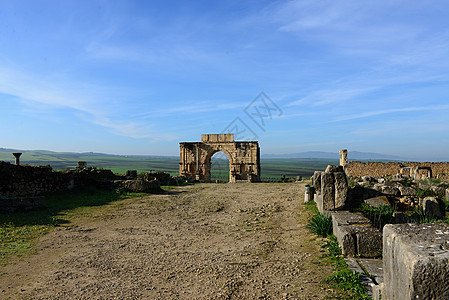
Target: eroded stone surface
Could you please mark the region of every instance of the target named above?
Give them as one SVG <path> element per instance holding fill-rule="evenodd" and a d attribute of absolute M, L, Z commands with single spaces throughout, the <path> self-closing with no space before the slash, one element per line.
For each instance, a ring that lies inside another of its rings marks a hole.
<path fill-rule="evenodd" d="M 334 177 L 333 173 L 327 172 L 322 172 L 321 175 L 321 189 L 322 201 L 321 203 L 317 203 L 318 205 L 318 209 L 322 212 L 328 210 L 334 210 L 334 204 L 335 192 L 334 183 L 335 185 Z"/>
<path fill-rule="evenodd" d="M 387 299 L 391 300 L 400 299 L 449 299 L 449 225 L 447 224 L 435 223 L 437 224 L 410 224 L 386 225 L 384 228 L 383 261 L 383 265 L 385 284 L 382 294 L 382 299 Z"/>
<path fill-rule="evenodd" d="M 320 212 L 329 211 L 341 210 L 345 208 L 346 203 L 348 196 L 348 185 L 346 175 L 343 171 L 343 166 L 336 166 L 328 165 L 325 172 L 320 172 L 321 178 L 320 177 L 321 193 L 322 198 L 316 198 L 320 201 L 319 203 L 317 199 L 317 205 Z"/>
<path fill-rule="evenodd" d="M 321 171 L 315 171 L 312 178 L 312 183 L 316 193 L 321 193 Z"/>
<path fill-rule="evenodd" d="M 344 172 L 335 172 L 334 175 L 335 187 L 334 210 L 340 210 L 344 208 L 346 203 L 348 191 L 348 185 L 346 175 Z"/>
<path fill-rule="evenodd" d="M 390 206 L 390 204 L 387 197 L 385 196 L 381 196 L 377 197 L 371 198 L 365 200 L 365 203 L 373 207 L 375 207 L 377 208 L 381 206 Z"/>
<path fill-rule="evenodd" d="M 336 237 L 342 250 L 343 255 L 352 257 L 356 256 L 367 257 L 379 257 L 382 247 L 382 235 L 380 231 L 372 226 L 369 220 L 360 213 L 354 213 L 346 211 L 340 211 L 332 213 L 333 229 L 333 233 Z"/>
<path fill-rule="evenodd" d="M 427 197 L 422 200 L 422 205 L 424 212 L 425 215 L 427 216 L 440 218 L 444 218 L 445 216 L 445 205 L 443 201 L 436 197 Z"/>

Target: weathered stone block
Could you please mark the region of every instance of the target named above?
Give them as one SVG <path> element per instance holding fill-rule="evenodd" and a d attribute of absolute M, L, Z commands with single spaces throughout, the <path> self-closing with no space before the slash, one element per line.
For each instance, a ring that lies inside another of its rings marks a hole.
<path fill-rule="evenodd" d="M 386 195 L 396 196 L 399 195 L 400 192 L 398 188 L 393 186 L 387 186 L 385 185 L 381 187 L 381 192 Z"/>
<path fill-rule="evenodd" d="M 346 211 L 341 211 L 332 213 L 333 229 L 333 233 L 337 238 L 340 247 L 341 247 L 343 255 L 347 256 L 376 257 L 380 255 L 382 247 L 382 236 L 379 230 L 371 226 L 370 221 L 360 213 L 354 213 Z"/>
<path fill-rule="evenodd" d="M 409 224 L 385 225 L 383 232 L 383 257 L 384 287 L 382 291 L 382 299 L 392 300 L 401 299 L 449 299 L 449 224 L 435 223 L 437 224 Z"/>
<path fill-rule="evenodd" d="M 114 181 L 115 184 L 122 187 L 127 191 L 131 192 L 152 193 L 156 193 L 162 191 L 160 187 L 160 182 L 156 180 L 152 181 L 141 180 L 139 179 L 137 180 L 120 180 Z"/>
<path fill-rule="evenodd" d="M 427 216 L 440 218 L 444 218 L 445 216 L 445 205 L 443 201 L 436 197 L 427 197 L 423 199 L 422 203 L 424 214 Z"/>
<path fill-rule="evenodd" d="M 344 172 L 344 170 L 343 166 L 339 165 L 339 166 L 332 165 L 328 165 L 325 170 L 325 172 Z"/>
<path fill-rule="evenodd" d="M 346 203 L 348 191 L 348 185 L 346 175 L 344 172 L 335 172 L 334 175 L 335 187 L 334 206 L 334 210 L 340 210 L 344 209 Z"/>
<path fill-rule="evenodd" d="M 321 206 L 322 207 L 318 206 L 319 211 L 322 212 L 328 210 L 334 210 L 334 203 L 335 195 L 334 182 L 335 184 L 334 178 L 334 174 L 329 172 L 322 172 L 321 175 L 321 189 L 322 201 Z"/>
<path fill-rule="evenodd" d="M 369 205 L 377 208 L 381 206 L 390 206 L 390 204 L 387 197 L 385 196 L 380 196 L 378 197 L 370 198 L 365 200 L 364 202 Z"/>
<path fill-rule="evenodd" d="M 416 190 L 412 187 L 399 186 L 398 188 L 401 196 L 415 196 L 416 194 Z"/>
<path fill-rule="evenodd" d="M 444 197 L 445 195 L 445 188 L 437 186 L 431 186 L 431 188 L 430 188 L 432 192 L 436 195 Z"/>
<path fill-rule="evenodd" d="M 321 171 L 315 171 L 312 177 L 312 183 L 316 193 L 321 193 Z"/>
<path fill-rule="evenodd" d="M 383 297 L 381 296 L 385 294 L 384 289 L 384 282 L 380 283 L 380 284 L 373 287 L 373 300 L 386 300 L 386 298 L 381 298 Z"/>
<path fill-rule="evenodd" d="M 356 244 L 357 254 L 361 257 L 371 258 L 380 257 L 382 252 L 382 234 L 379 229 L 373 227 L 370 225 L 368 226 L 355 226 Z"/>

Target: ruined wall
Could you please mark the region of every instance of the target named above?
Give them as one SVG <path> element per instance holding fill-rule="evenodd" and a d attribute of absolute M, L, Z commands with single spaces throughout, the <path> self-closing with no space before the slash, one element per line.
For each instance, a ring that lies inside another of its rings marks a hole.
<path fill-rule="evenodd" d="M 405 175 L 409 175 L 413 177 L 413 173 L 416 167 L 425 168 L 430 168 L 432 178 L 449 179 L 449 162 L 389 162 L 385 163 L 379 162 L 370 162 L 350 161 L 344 167 L 347 175 L 355 177 L 368 176 L 379 177 L 391 175 L 395 175 L 401 173 Z"/>
<path fill-rule="evenodd" d="M 70 180 L 69 176 L 53 171 L 51 167 L 41 166 L 37 167 L 31 166 L 19 166 L 4 162 L 0 162 L 0 195 L 4 197 L 35 196 L 41 195 L 46 192 L 60 190 L 69 186 Z"/>
<path fill-rule="evenodd" d="M 81 186 L 92 185 L 100 187 L 105 187 L 110 184 L 111 180 L 115 180 L 115 175 L 109 170 L 101 170 L 85 169 L 76 171 L 60 172 L 55 171 L 49 166 L 37 166 L 15 165 L 5 162 L 0 161 L 0 197 L 32 197 L 41 195 L 48 192 L 65 190 L 77 186 Z"/>

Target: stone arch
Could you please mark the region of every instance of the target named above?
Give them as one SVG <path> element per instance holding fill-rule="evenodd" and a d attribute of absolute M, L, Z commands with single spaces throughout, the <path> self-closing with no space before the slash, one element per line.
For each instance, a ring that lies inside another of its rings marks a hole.
<path fill-rule="evenodd" d="M 232 158 L 230 153 L 228 153 L 222 149 L 214 148 L 216 149 L 210 150 L 205 158 L 204 162 L 203 162 L 206 167 L 205 177 L 205 181 L 210 181 L 211 179 L 211 175 L 212 165 L 211 160 L 214 154 L 218 153 L 219 152 L 223 152 L 227 157 L 229 161 L 229 178 L 231 178 L 231 174 L 230 174 L 232 162 Z"/>
<path fill-rule="evenodd" d="M 255 181 L 260 181 L 260 149 L 257 141 L 235 142 L 233 134 L 203 134 L 200 142 L 180 142 L 180 175 L 191 177 L 197 180 L 210 181 L 211 157 L 216 153 L 220 151 L 224 152 L 229 157 L 229 168 L 230 172 L 229 176 L 230 182 L 235 182 L 240 180 Z"/>

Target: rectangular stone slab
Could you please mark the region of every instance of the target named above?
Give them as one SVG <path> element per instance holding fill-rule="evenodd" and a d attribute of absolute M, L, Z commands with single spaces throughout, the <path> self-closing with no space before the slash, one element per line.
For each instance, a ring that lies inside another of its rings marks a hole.
<path fill-rule="evenodd" d="M 321 189 L 322 201 L 321 205 L 318 206 L 319 211 L 321 212 L 330 210 L 334 210 L 335 205 L 334 201 L 335 197 L 334 182 L 334 174 L 329 172 L 322 172 L 321 175 Z"/>
<path fill-rule="evenodd" d="M 334 210 L 340 210 L 344 209 L 346 202 L 348 190 L 348 187 L 346 175 L 344 172 L 336 172 L 335 174 L 334 172 L 335 190 L 335 195 Z"/>
<path fill-rule="evenodd" d="M 383 256 L 384 286 L 382 290 L 382 299 L 387 299 L 391 300 L 400 299 L 449 299 L 449 224 L 441 224 L 400 224 L 394 225 L 390 224 L 385 226 L 383 232 Z"/>
<path fill-rule="evenodd" d="M 346 211 L 332 213 L 333 229 L 333 233 L 336 237 L 342 250 L 343 255 L 351 257 L 358 256 L 371 258 L 380 256 L 382 247 L 382 235 L 379 230 L 371 226 L 370 221 L 360 213 L 354 213 Z"/>

